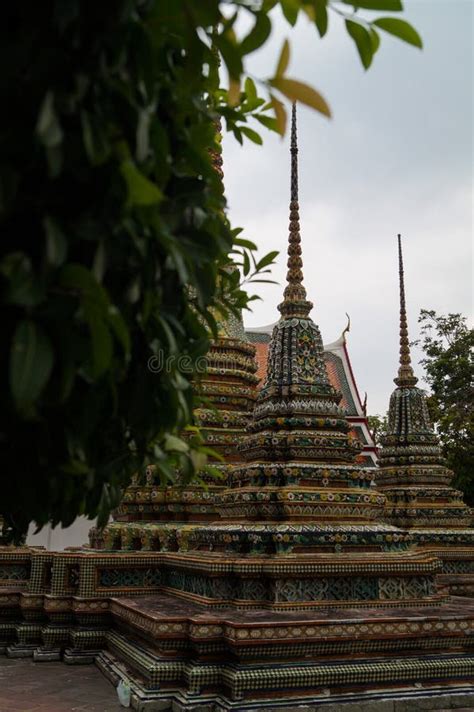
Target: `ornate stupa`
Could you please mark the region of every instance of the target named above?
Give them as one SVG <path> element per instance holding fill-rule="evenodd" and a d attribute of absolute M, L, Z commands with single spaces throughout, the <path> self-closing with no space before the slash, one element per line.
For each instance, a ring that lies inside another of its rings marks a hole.
<path fill-rule="evenodd" d="M 178 475 L 175 485 L 164 488 L 155 466 L 149 466 L 143 475 L 135 475 L 109 525 L 101 532 L 94 528 L 90 532 L 91 546 L 111 550 L 172 550 L 177 548 L 176 531 L 183 523 L 191 521 L 210 521 L 219 516 L 219 494 L 224 489 L 229 463 L 241 460 L 237 445 L 243 436 L 254 402 L 258 379 L 256 375 L 255 348 L 247 341 L 241 320 L 232 316 L 218 323 L 218 335 L 202 363 L 203 371 L 194 382 L 199 404 L 194 413 L 194 424 L 198 426 L 205 445 L 212 449 L 222 460 L 211 461 L 214 470 L 214 474 L 201 473 L 201 484 L 180 484 Z"/>
<path fill-rule="evenodd" d="M 439 566 L 435 559 L 410 550 L 410 536 L 393 526 L 374 521 L 383 513 L 385 498 L 375 487 L 373 470 L 354 462 L 361 446 L 349 436 L 349 424 L 340 403 L 341 397 L 330 384 L 324 362 L 322 339 L 318 328 L 309 315 L 312 307 L 303 285 L 298 196 L 296 110 L 293 106 L 291 137 L 291 187 L 287 285 L 279 309 L 281 316 L 273 331 L 266 380 L 257 397 L 255 409 L 240 447 L 245 464 L 236 464 L 228 469 L 228 488 L 221 493 L 220 520 L 211 525 L 182 527 L 177 534 L 180 556 L 177 565 L 182 572 L 178 587 L 184 595 L 211 602 L 213 598 L 233 601 L 245 606 L 267 605 L 271 607 L 346 605 L 355 601 L 377 603 L 395 600 L 401 603 L 436 599 L 433 575 Z M 223 573 L 240 556 L 246 573 L 240 577 L 221 575 L 217 587 L 215 573 L 202 590 L 202 581 L 220 560 Z M 266 575 L 262 574 L 262 560 L 264 556 Z M 186 570 L 192 560 L 192 571 Z"/>
<path fill-rule="evenodd" d="M 353 465 L 354 456 L 361 450 L 360 443 L 349 437 L 349 428 L 344 409 L 340 404 L 341 396 L 330 383 L 325 365 L 322 338 L 318 327 L 309 316 L 313 305 L 307 299 L 303 281 L 299 216 L 296 118 L 293 106 L 291 138 L 291 187 L 287 283 L 279 309 L 281 318 L 274 328 L 270 345 L 266 379 L 259 394 L 247 436 L 240 447 L 249 464 L 231 471 L 230 488 L 224 495 L 223 515 L 234 518 L 282 520 L 345 520 L 354 522 L 370 520 L 382 511 L 384 499 L 373 487 L 373 472 Z"/>
<path fill-rule="evenodd" d="M 450 486 L 454 473 L 446 467 L 438 438 L 430 421 L 425 392 L 417 386 L 418 380 L 412 369 L 406 310 L 404 275 L 401 235 L 398 235 L 400 303 L 400 353 L 398 374 L 394 380 L 396 387 L 390 398 L 387 434 L 382 440 L 379 458 L 378 487 L 387 497 L 384 519 L 397 526 L 410 530 L 415 541 L 426 546 L 450 545 L 458 548 L 443 552 L 443 560 L 447 555 L 450 560 L 443 563 L 446 573 L 474 573 L 474 529 L 470 528 L 474 520 L 474 512 L 464 503 L 462 493 Z"/>

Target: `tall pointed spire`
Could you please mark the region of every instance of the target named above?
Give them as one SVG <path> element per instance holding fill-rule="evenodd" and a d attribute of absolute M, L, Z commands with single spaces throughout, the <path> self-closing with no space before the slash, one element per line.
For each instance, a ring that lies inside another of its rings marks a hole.
<path fill-rule="evenodd" d="M 401 387 L 406 387 L 415 385 L 418 380 L 415 376 L 411 364 L 411 359 L 406 310 L 403 261 L 401 235 L 398 233 L 399 278 L 400 292 L 400 356 L 398 373 L 398 377 L 394 379 L 395 383 Z"/>
<path fill-rule="evenodd" d="M 377 485 L 387 497 L 384 519 L 387 523 L 412 530 L 418 543 L 448 542 L 455 541 L 455 537 L 447 539 L 448 532 L 443 529 L 441 538 L 436 532 L 442 528 L 458 528 L 471 526 L 473 513 L 462 500 L 461 493 L 450 486 L 453 473 L 446 468 L 438 437 L 431 425 L 425 392 L 416 386 L 418 380 L 414 374 L 411 362 L 406 311 L 403 262 L 401 238 L 398 234 L 400 297 L 400 361 L 398 377 L 394 379 L 397 386 L 391 395 L 386 433 L 382 436 L 377 477 Z"/>
<path fill-rule="evenodd" d="M 291 158 L 291 172 L 289 218 L 288 261 L 287 284 L 285 289 L 283 302 L 278 307 L 283 318 L 291 318 L 295 317 L 304 318 L 308 316 L 313 306 L 311 302 L 306 299 L 306 291 L 303 285 L 303 281 L 299 216 L 298 187 L 298 155 L 296 113 L 296 103 L 292 105 L 291 140 L 290 148 Z"/>

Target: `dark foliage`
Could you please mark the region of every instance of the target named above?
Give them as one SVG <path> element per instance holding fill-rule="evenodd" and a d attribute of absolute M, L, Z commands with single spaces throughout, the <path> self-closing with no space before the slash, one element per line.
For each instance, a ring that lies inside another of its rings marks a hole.
<path fill-rule="evenodd" d="M 221 181 L 213 168 L 210 151 L 219 152 L 215 121 L 221 117 L 238 140 L 262 141 L 247 124 L 249 118 L 284 133 L 285 111 L 278 96 L 302 101 L 329 115 L 327 104 L 315 90 L 285 76 L 290 47 L 285 43 L 274 77 L 261 82 L 271 94 L 261 100 L 250 77 L 241 90 L 245 56 L 263 44 L 272 30 L 268 13 L 277 3 L 222 3 L 217 0 L 117 0 L 112 3 L 75 0 L 25 0 L 4 5 L 0 33 L 0 99 L 0 222 L 2 238 L 0 277 L 2 316 L 0 447 L 2 482 L 1 513 L 12 538 L 20 538 L 31 521 L 70 524 L 78 514 L 106 516 L 133 470 L 151 457 L 165 480 L 172 479 L 177 465 L 190 478 L 194 472 L 192 453 L 178 436 L 190 420 L 193 404 L 190 373 L 180 371 L 176 356 L 188 355 L 191 363 L 207 350 L 217 314 L 245 307 L 249 299 L 232 264 L 239 264 L 247 279 L 260 274 L 272 262 L 272 254 L 255 261 L 253 244 L 240 239 L 227 223 Z M 353 8 L 402 10 L 399 0 L 363 0 L 348 3 L 351 34 L 366 67 L 379 47 L 378 28 L 419 46 L 420 40 L 403 21 L 368 20 L 352 13 Z M 289 23 L 294 24 L 300 11 L 310 18 L 321 38 L 327 31 L 329 0 L 279 2 Z M 253 29 L 239 41 L 233 26 L 240 11 L 253 15 Z M 229 91 L 220 90 L 218 70 L 219 53 L 229 76 Z M 159 357 L 166 366 L 158 373 L 147 368 L 150 358 Z M 236 10 L 224 18 L 220 5 Z"/>
<path fill-rule="evenodd" d="M 455 473 L 454 485 L 463 491 L 469 504 L 474 505 L 474 330 L 467 328 L 466 320 L 461 314 L 437 315 L 435 311 L 422 310 L 419 319 L 422 337 L 420 343 L 425 356 L 421 362 L 425 369 L 427 382 L 431 392 L 428 399 L 429 410 L 437 429 L 448 465 Z"/>

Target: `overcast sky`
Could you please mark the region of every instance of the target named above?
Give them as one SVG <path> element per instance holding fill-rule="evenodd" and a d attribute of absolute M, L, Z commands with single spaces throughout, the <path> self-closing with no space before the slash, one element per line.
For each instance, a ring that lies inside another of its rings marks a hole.
<path fill-rule="evenodd" d="M 264 49 L 251 55 L 250 70 L 257 76 L 271 76 L 284 38 L 289 37 L 293 54 L 287 75 L 310 83 L 325 95 L 334 114 L 331 122 L 307 108 L 298 106 L 300 209 L 305 282 L 309 297 L 315 304 L 311 317 L 319 324 L 325 344 L 335 340 L 344 328 L 348 311 L 353 322 L 347 343 L 360 392 L 368 391 L 368 413 L 385 413 L 398 364 L 398 287 L 396 233 L 403 235 L 410 339 L 419 337 L 418 316 L 421 308 L 434 309 L 440 313 L 461 312 L 472 319 L 473 305 L 472 287 L 473 55 L 473 2 L 469 0 L 405 0 L 406 18 L 418 29 L 424 40 L 423 52 L 385 34 L 372 68 L 364 72 L 352 42 L 337 17 L 331 17 L 330 33 L 320 42 L 313 27 L 302 16 L 292 31 L 277 14 L 271 41 Z M 289 187 L 289 143 L 265 131 L 263 148 L 246 142 L 243 148 L 227 136 L 224 141 L 225 184 L 232 224 L 245 227 L 246 236 L 256 242 L 263 253 L 276 249 L 281 251 L 273 276 L 281 285 L 255 285 L 253 291 L 263 296 L 244 317 L 247 326 L 260 326 L 276 321 L 285 277 Z M 418 352 L 414 349 L 414 364 L 418 376 L 422 376 Z"/>

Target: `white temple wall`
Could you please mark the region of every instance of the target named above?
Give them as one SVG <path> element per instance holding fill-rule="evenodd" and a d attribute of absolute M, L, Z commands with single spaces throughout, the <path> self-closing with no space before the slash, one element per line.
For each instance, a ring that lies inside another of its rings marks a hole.
<path fill-rule="evenodd" d="M 49 551 L 61 551 L 69 547 L 79 547 L 88 543 L 88 533 L 90 529 L 96 522 L 81 515 L 68 527 L 64 528 L 59 525 L 53 528 L 51 525 L 46 525 L 35 535 L 36 524 L 30 524 L 26 542 L 27 546 L 42 546 Z"/>

